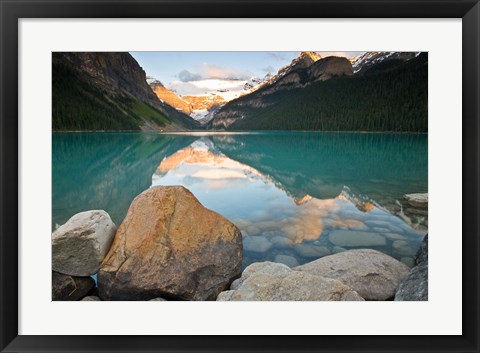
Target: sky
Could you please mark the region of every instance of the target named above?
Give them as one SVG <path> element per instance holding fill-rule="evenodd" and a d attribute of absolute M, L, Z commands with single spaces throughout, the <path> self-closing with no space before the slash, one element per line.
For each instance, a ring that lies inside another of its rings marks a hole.
<path fill-rule="evenodd" d="M 282 67 L 289 64 L 300 52 L 130 52 L 148 75 L 161 81 L 165 86 L 182 94 L 194 93 L 201 94 L 200 90 L 209 90 L 204 88 L 205 84 L 200 85 L 199 82 L 208 82 L 207 86 L 215 80 L 220 81 L 220 85 L 232 86 L 232 80 L 245 81 L 252 77 L 263 78 L 267 73 L 274 74 Z M 351 57 L 363 52 L 318 52 L 324 57 L 332 55 Z M 199 84 L 202 88 L 198 88 Z"/>

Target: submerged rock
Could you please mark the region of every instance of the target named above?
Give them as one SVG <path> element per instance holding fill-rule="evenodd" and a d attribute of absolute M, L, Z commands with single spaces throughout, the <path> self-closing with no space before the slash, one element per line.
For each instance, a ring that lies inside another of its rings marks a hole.
<path fill-rule="evenodd" d="M 202 206 L 190 191 L 180 186 L 158 186 L 145 191 L 134 199 L 123 222 L 116 233 L 112 246 L 99 271 L 98 282 L 100 297 L 105 300 L 147 300 L 159 297 L 171 297 L 189 300 L 204 300 L 215 299 L 220 292 L 228 287 L 232 280 L 240 275 L 242 260 L 242 236 L 239 229 L 224 217 Z"/>
<path fill-rule="evenodd" d="M 336 280 L 316 276 L 305 272 L 293 271 L 286 265 L 268 262 L 255 263 L 247 267 L 242 275 L 242 279 L 236 289 L 227 291 L 220 293 L 217 299 L 219 301 L 363 301 L 363 298 L 347 286 Z"/>
<path fill-rule="evenodd" d="M 403 257 L 399 260 L 410 268 L 414 267 L 415 263 L 415 260 L 411 257 Z"/>
<path fill-rule="evenodd" d="M 272 243 L 266 238 L 262 236 L 246 236 L 243 240 L 243 244 L 245 251 L 263 253 L 267 251 L 272 247 Z"/>
<path fill-rule="evenodd" d="M 385 238 L 378 234 L 369 232 L 357 231 L 338 230 L 334 230 L 330 232 L 329 237 L 330 242 L 336 246 L 343 247 L 359 247 L 378 246 L 382 246 L 387 244 Z"/>
<path fill-rule="evenodd" d="M 319 246 L 311 244 L 306 243 L 302 243 L 293 247 L 293 250 L 299 255 L 303 257 L 310 258 L 318 258 L 329 255 L 331 253 L 329 249 L 327 247 L 323 246 Z"/>
<path fill-rule="evenodd" d="M 416 251 L 410 243 L 405 240 L 397 240 L 392 243 L 392 247 L 394 254 L 401 256 L 414 256 Z"/>
<path fill-rule="evenodd" d="M 81 299 L 88 295 L 93 289 L 95 285 L 95 281 L 90 277 L 79 277 L 67 275 L 52 271 L 52 300 L 57 301 L 76 301 Z"/>
<path fill-rule="evenodd" d="M 393 298 L 399 283 L 407 276 L 409 269 L 406 265 L 393 258 L 378 251 L 369 249 L 361 249 L 357 250 L 351 250 L 324 257 L 309 263 L 294 268 L 294 270 L 305 272 L 315 275 L 338 280 L 351 288 L 367 300 L 387 300 Z"/>
<path fill-rule="evenodd" d="M 287 255 L 281 254 L 277 255 L 276 255 L 274 260 L 275 260 L 276 263 L 281 263 L 286 265 L 291 268 L 299 265 L 297 260 L 295 257 Z"/>
<path fill-rule="evenodd" d="M 384 233 L 383 235 L 388 239 L 393 241 L 400 240 L 406 240 L 406 238 L 402 235 L 396 233 L 392 233 L 388 232 L 390 233 Z"/>
<path fill-rule="evenodd" d="M 79 213 L 70 218 L 66 223 L 58 228 L 52 235 L 52 269 L 58 272 L 74 276 L 89 276 L 97 273 L 101 264 L 109 250 L 115 234 L 116 228 L 110 217 L 105 211 L 99 210 L 93 210 Z"/>

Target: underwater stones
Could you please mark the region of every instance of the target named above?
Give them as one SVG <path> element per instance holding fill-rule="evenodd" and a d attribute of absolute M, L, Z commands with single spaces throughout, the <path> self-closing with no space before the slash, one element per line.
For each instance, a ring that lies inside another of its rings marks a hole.
<path fill-rule="evenodd" d="M 403 257 L 399 260 L 410 268 L 412 268 L 415 264 L 415 262 L 413 258 L 411 257 Z"/>
<path fill-rule="evenodd" d="M 168 297 L 191 300 L 204 300 L 215 299 L 220 292 L 228 287 L 232 280 L 240 275 L 242 259 L 242 236 L 239 229 L 224 217 L 202 206 L 192 193 L 182 186 L 160 186 L 148 189 L 136 197 L 131 204 L 125 219 L 118 230 L 111 248 L 101 267 L 98 276 L 99 295 L 104 300 L 147 300 L 159 297 Z"/>
<path fill-rule="evenodd" d="M 378 220 L 368 220 L 364 222 L 370 227 L 373 228 L 382 228 L 383 233 L 384 231 L 388 232 L 389 231 L 395 233 L 401 233 L 403 232 L 402 228 L 399 227 L 395 225 L 388 221 Z"/>
<path fill-rule="evenodd" d="M 272 243 L 266 238 L 262 236 L 247 236 L 243 238 L 243 243 L 244 249 L 245 251 L 252 252 L 263 253 L 267 251 L 272 247 Z"/>
<path fill-rule="evenodd" d="M 295 257 L 287 255 L 282 254 L 278 254 L 277 256 L 276 254 L 274 261 L 277 263 L 281 263 L 286 265 L 290 267 L 291 268 L 299 265 L 297 260 Z"/>
<path fill-rule="evenodd" d="M 351 250 L 324 257 L 306 264 L 294 268 L 294 270 L 305 272 L 318 276 L 335 279 L 340 281 L 362 296 L 365 300 L 387 300 L 393 298 L 398 284 L 409 274 L 409 269 L 406 265 L 395 259 L 378 251 L 369 249 L 360 249 L 358 250 Z"/>
<path fill-rule="evenodd" d="M 288 238 L 281 236 L 274 236 L 270 238 L 271 243 L 277 248 L 289 248 L 293 246 L 294 245 L 293 241 Z"/>
<path fill-rule="evenodd" d="M 332 253 L 335 254 L 342 252 L 347 251 L 347 249 L 337 246 L 334 246 L 332 250 Z"/>
<path fill-rule="evenodd" d="M 73 216 L 63 225 L 53 232 L 52 237 L 52 269 L 58 272 L 74 276 L 89 276 L 97 273 L 103 260 L 110 248 L 116 231 L 116 227 L 107 213 L 101 210 L 94 210 L 79 213 Z"/>
<path fill-rule="evenodd" d="M 404 240 L 397 240 L 392 243 L 392 248 L 395 254 L 397 254 L 403 256 L 414 256 L 417 250 L 413 248 L 410 243 Z"/>
<path fill-rule="evenodd" d="M 405 240 L 405 237 L 402 235 L 396 233 L 392 233 L 388 232 L 390 233 L 384 233 L 383 235 L 388 239 L 392 241 L 401 240 Z"/>
<path fill-rule="evenodd" d="M 385 233 L 390 231 L 389 229 L 385 228 L 378 227 L 374 227 L 372 230 L 378 233 Z"/>
<path fill-rule="evenodd" d="M 93 289 L 95 285 L 95 281 L 89 276 L 85 277 L 71 276 L 52 271 L 52 301 L 76 301 L 81 299 L 88 295 Z"/>
<path fill-rule="evenodd" d="M 330 232 L 329 237 L 330 242 L 336 246 L 345 247 L 358 247 L 379 246 L 383 246 L 387 244 L 385 238 L 378 234 L 370 232 L 356 231 L 338 230 L 334 230 Z"/>
<path fill-rule="evenodd" d="M 296 245 L 292 248 L 297 254 L 303 257 L 310 258 L 318 258 L 329 255 L 331 253 L 329 249 L 327 247 L 323 246 L 319 246 L 307 243 L 303 243 Z"/>
<path fill-rule="evenodd" d="M 363 301 L 359 294 L 353 291 L 347 286 L 336 280 L 320 277 L 307 273 L 292 270 L 285 265 L 267 262 L 255 263 L 247 267 L 242 275 L 243 280 L 236 289 L 223 292 L 217 297 L 217 301 L 347 301 Z"/>

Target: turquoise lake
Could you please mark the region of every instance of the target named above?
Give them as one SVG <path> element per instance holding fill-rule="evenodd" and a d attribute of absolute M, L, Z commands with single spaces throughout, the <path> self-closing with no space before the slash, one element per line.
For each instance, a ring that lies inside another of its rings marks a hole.
<path fill-rule="evenodd" d="M 225 216 L 240 228 L 244 237 L 244 266 L 257 261 L 272 261 L 285 263 L 290 266 L 305 263 L 329 254 L 355 248 L 371 248 L 387 253 L 411 266 L 413 258 L 428 227 L 428 214 L 426 210 L 418 211 L 405 209 L 403 194 L 428 192 L 428 136 L 419 134 L 341 133 L 327 132 L 269 132 L 265 133 L 223 134 L 93 133 L 54 133 L 52 139 L 52 229 L 64 223 L 76 213 L 93 209 L 102 209 L 108 212 L 117 226 L 121 223 L 133 198 L 150 187 L 160 185 L 182 185 L 191 190 L 204 206 Z"/>

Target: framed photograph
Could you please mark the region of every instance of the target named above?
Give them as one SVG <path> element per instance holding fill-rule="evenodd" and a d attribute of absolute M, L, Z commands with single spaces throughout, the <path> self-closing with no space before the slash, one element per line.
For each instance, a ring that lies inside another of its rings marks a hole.
<path fill-rule="evenodd" d="M 478 352 L 478 245 L 479 59 L 479 1 L 304 1 L 120 1 L 2 1 L 1 76 L 1 278 L 0 352 L 222 352 L 374 352 Z"/>

